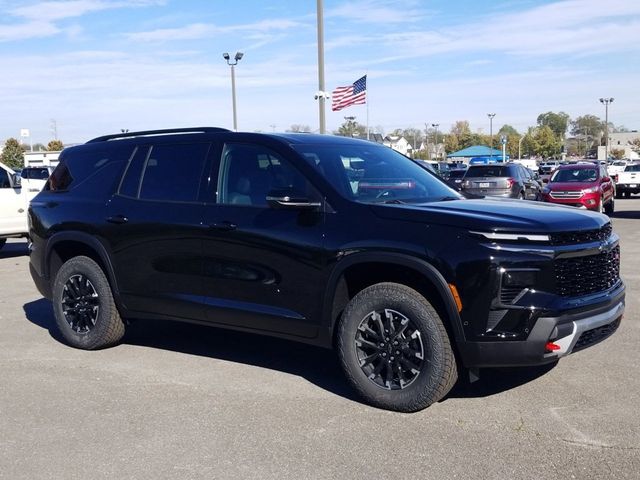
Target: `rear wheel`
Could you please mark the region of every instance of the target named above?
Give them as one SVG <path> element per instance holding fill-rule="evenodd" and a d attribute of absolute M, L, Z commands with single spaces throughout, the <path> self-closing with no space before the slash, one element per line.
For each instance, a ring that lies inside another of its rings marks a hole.
<path fill-rule="evenodd" d="M 119 342 L 125 332 L 125 328 L 115 304 L 109 283 L 104 273 L 98 264 L 90 258 L 83 256 L 77 256 L 64 263 L 56 275 L 53 286 L 53 305 L 56 324 L 65 341 L 73 347 L 90 350 L 111 346 Z"/>
<path fill-rule="evenodd" d="M 347 306 L 340 321 L 337 334 L 337 347 L 342 366 L 349 381 L 355 389 L 369 404 L 382 408 L 404 412 L 413 412 L 423 409 L 440 400 L 450 391 L 457 379 L 457 369 L 454 355 L 447 332 L 439 316 L 430 303 L 416 291 L 403 285 L 392 283 L 380 283 L 367 288 L 356 295 Z"/>

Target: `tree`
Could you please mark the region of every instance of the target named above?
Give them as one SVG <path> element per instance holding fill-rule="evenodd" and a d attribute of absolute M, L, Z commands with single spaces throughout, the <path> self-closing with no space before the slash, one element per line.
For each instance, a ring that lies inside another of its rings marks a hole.
<path fill-rule="evenodd" d="M 459 150 L 459 145 L 457 137 L 453 134 L 445 134 L 444 137 L 443 141 L 445 150 L 447 154 L 452 153 Z"/>
<path fill-rule="evenodd" d="M 302 132 L 307 133 L 311 132 L 311 127 L 307 125 L 296 124 L 292 124 L 287 132 L 291 132 L 298 133 Z"/>
<path fill-rule="evenodd" d="M 640 153 L 640 138 L 636 138 L 631 142 L 632 146 L 631 147 L 633 151 Z"/>
<path fill-rule="evenodd" d="M 536 148 L 536 155 L 546 158 L 553 157 L 559 153 L 563 142 L 556 136 L 554 131 L 547 125 L 537 128 L 534 135 L 534 139 Z"/>
<path fill-rule="evenodd" d="M 405 137 L 407 141 L 413 145 L 415 150 L 419 149 L 424 137 L 423 133 L 420 129 L 412 128 L 408 128 L 401 131 L 400 135 Z"/>
<path fill-rule="evenodd" d="M 517 130 L 513 127 L 510 125 L 506 124 L 502 126 L 498 132 L 498 136 L 503 135 L 507 136 L 512 135 L 516 135 L 520 136 Z"/>
<path fill-rule="evenodd" d="M 346 117 L 344 122 L 334 134 L 338 135 L 343 136 L 351 137 L 361 135 L 366 135 L 366 127 L 358 123 L 355 119 L 355 117 Z"/>
<path fill-rule="evenodd" d="M 22 147 L 17 139 L 13 138 L 9 138 L 5 143 L 5 147 L 0 156 L 0 162 L 1 162 L 13 169 L 19 168 L 23 168 L 24 164 L 24 152 Z"/>
<path fill-rule="evenodd" d="M 625 150 L 623 149 L 613 149 L 610 151 L 610 155 L 615 159 L 618 160 L 624 158 L 625 152 Z"/>
<path fill-rule="evenodd" d="M 64 146 L 63 142 L 59 140 L 55 139 L 57 140 L 52 140 L 48 143 L 47 147 L 47 151 L 59 151 L 63 150 Z"/>
<path fill-rule="evenodd" d="M 537 118 L 537 122 L 539 126 L 548 126 L 556 137 L 558 140 L 563 140 L 570 120 L 570 116 L 564 112 L 555 113 L 550 111 L 540 114 Z"/>

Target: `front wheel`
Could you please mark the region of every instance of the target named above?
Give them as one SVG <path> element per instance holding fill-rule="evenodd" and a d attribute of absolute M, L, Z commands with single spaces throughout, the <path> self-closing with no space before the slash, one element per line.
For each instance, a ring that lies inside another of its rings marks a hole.
<path fill-rule="evenodd" d="M 83 256 L 77 256 L 64 263 L 56 275 L 53 286 L 53 295 L 52 299 L 55 318 L 58 329 L 67 343 L 73 347 L 89 350 L 103 348 L 116 344 L 123 336 L 125 332 L 125 327 L 117 310 L 109 283 L 104 273 L 98 264 L 90 258 Z"/>
<path fill-rule="evenodd" d="M 437 313 L 430 303 L 416 291 L 406 286 L 393 283 L 380 283 L 364 289 L 349 302 L 341 318 L 337 334 L 337 348 L 342 366 L 348 380 L 359 394 L 370 404 L 377 407 L 404 412 L 413 412 L 421 410 L 440 400 L 450 391 L 457 379 L 457 370 L 455 358 L 446 329 Z"/>
<path fill-rule="evenodd" d="M 615 202 L 613 198 L 612 198 L 609 203 L 607 203 L 604 207 L 604 212 L 608 215 L 612 215 L 614 212 L 615 206 Z"/>

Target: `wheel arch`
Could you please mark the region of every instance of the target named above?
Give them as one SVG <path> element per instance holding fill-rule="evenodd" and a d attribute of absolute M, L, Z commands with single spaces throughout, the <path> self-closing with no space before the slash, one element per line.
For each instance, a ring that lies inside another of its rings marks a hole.
<path fill-rule="evenodd" d="M 83 232 L 60 232 L 52 236 L 47 243 L 44 265 L 44 275 L 52 282 L 60 267 L 69 259 L 78 256 L 86 256 L 94 260 L 103 270 L 108 280 L 113 292 L 115 300 L 119 303 L 119 292 L 116 278 L 110 256 L 105 246 L 96 236 Z"/>
<path fill-rule="evenodd" d="M 377 283 L 390 281 L 406 285 L 416 290 L 428 299 L 441 316 L 454 345 L 465 340 L 461 320 L 454 297 L 443 275 L 429 262 L 408 255 L 388 252 L 390 253 L 368 253 L 354 254 L 341 261 L 331 274 L 325 290 L 323 323 L 328 327 L 331 342 L 334 341 L 336 326 L 343 309 L 351 298 L 364 288 Z M 385 267 L 386 271 L 381 271 L 379 267 Z"/>

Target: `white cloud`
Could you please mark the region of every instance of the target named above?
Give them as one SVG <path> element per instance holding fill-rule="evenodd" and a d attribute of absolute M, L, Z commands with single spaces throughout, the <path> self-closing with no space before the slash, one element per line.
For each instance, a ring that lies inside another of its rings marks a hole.
<path fill-rule="evenodd" d="M 399 1 L 391 2 L 376 0 L 360 0 L 358 1 L 344 2 L 340 5 L 334 8 L 328 9 L 325 15 L 328 19 L 335 18 L 339 18 L 362 23 L 387 25 L 392 24 L 410 24 L 422 20 L 427 16 L 427 12 L 423 8 L 416 7 L 417 2 L 413 1 Z"/>
<path fill-rule="evenodd" d="M 126 37 L 131 40 L 143 42 L 158 42 L 182 40 L 193 40 L 212 37 L 218 35 L 236 33 L 249 33 L 253 35 L 263 35 L 262 40 L 268 32 L 283 31 L 304 27 L 305 24 L 292 20 L 280 19 L 270 19 L 252 23 L 223 26 L 213 24 L 199 23 L 194 23 L 180 27 L 157 29 L 149 31 L 128 33 Z"/>

